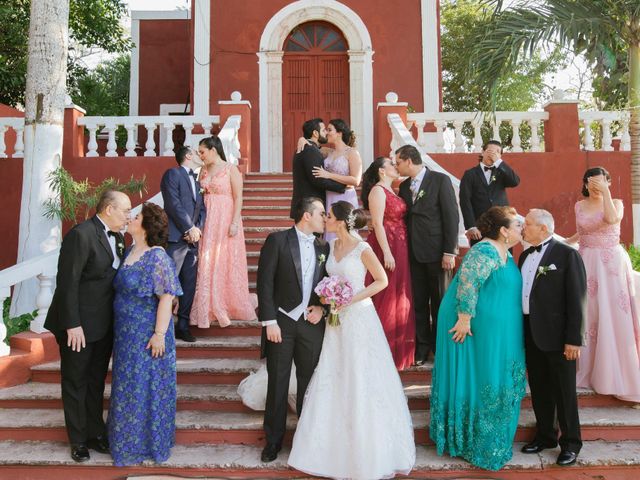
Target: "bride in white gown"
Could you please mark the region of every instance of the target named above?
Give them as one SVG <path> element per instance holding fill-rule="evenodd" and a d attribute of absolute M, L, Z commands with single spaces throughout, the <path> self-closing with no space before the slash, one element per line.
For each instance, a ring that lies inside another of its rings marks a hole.
<path fill-rule="evenodd" d="M 340 326 L 326 328 L 320 359 L 307 390 L 288 462 L 290 466 L 309 474 L 334 478 L 371 479 L 390 478 L 398 474 L 408 474 L 413 467 L 416 455 L 412 423 L 406 397 L 378 316 L 370 297 L 387 286 L 387 279 L 384 269 L 367 243 L 349 233 L 365 226 L 366 219 L 362 211 L 354 209 L 348 202 L 340 201 L 333 205 L 327 217 L 326 231 L 337 233 L 337 239 L 332 241 L 327 266 L 328 274 L 344 277 L 353 285 L 354 295 L 352 303 L 340 311 Z M 368 270 L 375 281 L 365 289 L 364 282 Z"/>

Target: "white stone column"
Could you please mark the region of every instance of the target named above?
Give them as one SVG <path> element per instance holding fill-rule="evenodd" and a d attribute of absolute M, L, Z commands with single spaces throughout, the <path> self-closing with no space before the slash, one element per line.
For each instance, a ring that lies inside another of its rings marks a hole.
<path fill-rule="evenodd" d="M 438 17 L 437 0 L 421 0 L 422 32 L 423 78 L 423 99 L 425 112 L 438 112 L 440 109 L 440 87 L 439 50 Z"/>
<path fill-rule="evenodd" d="M 259 84 L 260 124 L 260 172 L 283 172 L 283 150 L 282 145 L 283 141 L 282 120 L 282 73 L 283 51 L 270 51 L 266 52 L 258 52 L 260 68 Z M 266 123 L 261 120 L 266 118 Z"/>
<path fill-rule="evenodd" d="M 210 51 L 211 16 L 210 5 L 211 0 L 194 0 L 194 76 L 194 86 L 193 101 L 194 109 L 193 114 L 196 116 L 206 116 L 210 113 L 209 108 L 211 72 L 210 65 L 211 58 Z"/>
<path fill-rule="evenodd" d="M 129 116 L 137 116 L 139 107 L 139 56 L 140 34 L 140 20 L 136 18 L 132 18 L 131 23 L 131 36 L 133 47 L 131 51 L 130 68 L 129 104 Z M 137 139 L 137 128 L 136 130 L 136 141 Z"/>
<path fill-rule="evenodd" d="M 374 140 L 373 129 L 373 96 L 372 73 L 372 50 L 357 51 L 349 50 L 350 98 L 350 126 L 356 135 L 357 147 L 363 161 L 363 166 L 365 170 L 373 160 L 373 144 Z"/>

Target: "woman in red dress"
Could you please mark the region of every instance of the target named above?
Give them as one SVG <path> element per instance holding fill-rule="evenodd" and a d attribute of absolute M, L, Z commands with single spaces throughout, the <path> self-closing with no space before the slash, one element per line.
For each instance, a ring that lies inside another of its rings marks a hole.
<path fill-rule="evenodd" d="M 395 194 L 391 185 L 400 176 L 393 161 L 386 157 L 377 157 L 363 175 L 363 184 L 361 198 L 364 208 L 369 210 L 372 218 L 373 231 L 368 237 L 367 241 L 387 271 L 389 283 L 387 287 L 372 298 L 390 347 L 396 366 L 400 371 L 413 365 L 415 349 L 415 324 L 408 252 L 408 239 L 406 226 L 404 220 L 407 208 L 405 202 Z M 367 277 L 366 285 L 373 280 Z"/>

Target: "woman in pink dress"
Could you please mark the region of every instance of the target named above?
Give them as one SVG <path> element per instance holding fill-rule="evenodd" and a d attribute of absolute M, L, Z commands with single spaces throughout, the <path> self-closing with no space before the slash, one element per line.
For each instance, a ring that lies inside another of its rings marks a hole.
<path fill-rule="evenodd" d="M 610 394 L 627 401 L 640 402 L 640 300 L 635 296 L 632 266 L 628 255 L 620 243 L 620 223 L 623 216 L 623 205 L 620 199 L 612 199 L 610 191 L 610 175 L 604 168 L 596 167 L 587 170 L 583 178 L 583 195 L 587 198 L 575 204 L 577 232 L 568 242 L 579 242 L 579 250 L 584 262 L 587 274 L 588 302 L 587 320 L 584 330 L 584 346 L 578 361 L 577 386 L 591 388 L 600 394 Z"/>
<path fill-rule="evenodd" d="M 200 182 L 203 192 L 207 215 L 199 247 L 198 272 L 194 300 L 189 323 L 206 329 L 216 320 L 222 328 L 228 326 L 231 318 L 238 320 L 251 320 L 256 319 L 257 296 L 249 292 L 245 241 L 241 216 L 242 202 L 242 177 L 236 166 L 227 163 L 220 139 L 215 135 L 200 141 L 198 153 L 204 164 L 200 176 Z"/>
<path fill-rule="evenodd" d="M 378 157 L 369 167 L 363 176 L 362 201 L 365 209 L 369 210 L 372 218 L 373 232 L 369 234 L 367 241 L 380 261 L 384 266 L 389 280 L 387 288 L 372 297 L 374 305 L 379 316 L 397 368 L 402 370 L 411 366 L 414 362 L 415 344 L 415 322 L 408 251 L 407 229 L 404 220 L 407 208 L 405 202 L 394 193 L 391 186 L 394 180 L 398 179 L 399 175 L 394 163 L 387 157 Z M 367 275 L 366 284 L 372 283 L 372 278 Z"/>

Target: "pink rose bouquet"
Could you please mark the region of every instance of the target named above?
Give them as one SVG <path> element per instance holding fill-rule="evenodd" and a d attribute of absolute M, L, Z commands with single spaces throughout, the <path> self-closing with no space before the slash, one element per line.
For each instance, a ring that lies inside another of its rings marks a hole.
<path fill-rule="evenodd" d="M 320 296 L 323 303 L 330 305 L 330 311 L 327 322 L 329 326 L 340 326 L 338 309 L 350 303 L 353 297 L 353 289 L 350 283 L 344 278 L 337 276 L 330 276 L 322 279 L 317 285 L 314 291 Z"/>

